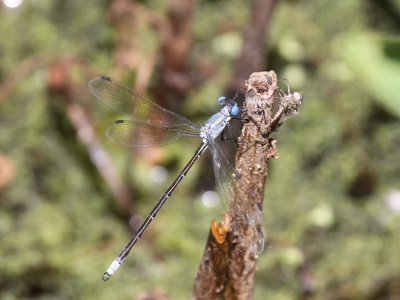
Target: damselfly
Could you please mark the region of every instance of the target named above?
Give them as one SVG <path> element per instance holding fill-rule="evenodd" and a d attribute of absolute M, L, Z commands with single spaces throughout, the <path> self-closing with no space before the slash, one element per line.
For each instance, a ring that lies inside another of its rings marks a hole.
<path fill-rule="evenodd" d="M 140 94 L 130 89 L 107 76 L 100 76 L 92 79 L 89 83 L 90 90 L 96 97 L 104 102 L 117 112 L 128 116 L 129 120 L 117 120 L 107 129 L 106 134 L 113 141 L 133 147 L 144 147 L 164 145 L 174 142 L 183 137 L 196 137 L 201 139 L 202 141 L 193 156 L 157 203 L 146 219 L 121 252 L 115 259 L 103 275 L 103 281 L 108 280 L 119 267 L 137 242 L 150 223 L 187 173 L 200 156 L 210 147 L 211 151 L 218 193 L 224 209 L 229 210 L 231 202 L 234 196 L 241 198 L 241 193 L 237 187 L 237 183 L 241 175 L 231 166 L 221 148 L 215 141 L 233 117 L 238 117 L 242 112 L 235 102 L 229 100 L 225 97 L 220 97 L 217 102 L 221 107 L 219 111 L 213 115 L 201 126 L 190 121 L 181 115 L 165 109 L 156 104 Z M 261 210 L 257 207 L 254 200 L 246 207 L 246 211 L 239 214 L 238 220 L 233 220 L 231 228 L 235 230 L 237 224 L 245 222 L 249 228 L 245 237 L 246 245 L 251 252 L 255 254 L 262 252 L 264 245 L 264 240 L 261 228 L 262 216 Z"/>

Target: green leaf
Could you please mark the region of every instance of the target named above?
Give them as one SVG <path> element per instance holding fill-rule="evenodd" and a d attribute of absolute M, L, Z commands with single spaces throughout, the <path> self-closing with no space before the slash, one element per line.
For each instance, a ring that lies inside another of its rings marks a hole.
<path fill-rule="evenodd" d="M 375 33 L 364 33 L 354 36 L 348 37 L 344 44 L 344 55 L 350 67 L 355 73 L 360 82 L 368 92 L 372 94 L 379 105 L 395 116 L 400 117 L 400 38 L 380 35 Z"/>

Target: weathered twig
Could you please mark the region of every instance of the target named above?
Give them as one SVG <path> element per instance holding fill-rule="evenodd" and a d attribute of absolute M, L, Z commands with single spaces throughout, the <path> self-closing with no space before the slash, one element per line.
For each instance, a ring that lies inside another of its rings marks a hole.
<path fill-rule="evenodd" d="M 255 232 L 253 228 L 261 228 L 262 209 L 267 171 L 267 163 L 269 159 L 277 156 L 276 141 L 270 138 L 270 134 L 278 129 L 285 119 L 297 113 L 298 106 L 302 103 L 302 94 L 298 92 L 293 93 L 285 93 L 277 87 L 277 77 L 274 71 L 253 73 L 246 83 L 245 116 L 248 120 L 243 126 L 236 158 L 236 169 L 240 175 L 240 180 L 235 181 L 242 195 L 235 195 L 230 212 L 225 215 L 223 224 L 218 224 L 214 221 L 211 227 L 210 233 L 201 264 L 196 278 L 193 295 L 193 299 L 216 299 L 220 297 L 227 299 L 252 299 L 255 281 L 256 264 L 258 256 L 253 249 L 249 248 L 248 241 L 253 239 L 255 234 L 260 235 L 260 231 Z M 233 232 L 232 227 L 236 228 Z"/>

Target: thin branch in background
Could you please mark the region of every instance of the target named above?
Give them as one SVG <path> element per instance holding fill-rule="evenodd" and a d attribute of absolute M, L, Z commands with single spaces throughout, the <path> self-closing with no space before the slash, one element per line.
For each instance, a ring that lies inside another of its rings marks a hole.
<path fill-rule="evenodd" d="M 0 88 L 0 103 L 6 99 L 11 90 L 30 74 L 35 70 L 41 67 L 45 67 L 55 59 L 47 54 L 36 54 L 29 57 L 23 60 L 14 68 L 13 72 L 8 75 L 1 83 Z"/>
<path fill-rule="evenodd" d="M 255 70 L 264 69 L 267 64 L 264 53 L 266 46 L 266 34 L 269 30 L 269 26 L 278 0 L 254 0 L 252 6 L 251 19 L 246 29 L 243 33 L 243 45 L 239 56 L 235 63 L 234 70 L 229 87 L 230 91 L 234 92 L 240 88 L 244 80 Z"/>
<path fill-rule="evenodd" d="M 243 197 L 235 196 L 232 203 L 231 211 L 225 214 L 223 224 L 217 225 L 213 222 L 200 266 L 195 280 L 193 296 L 194 299 L 216 299 L 221 296 L 225 299 L 251 299 L 254 291 L 256 267 L 258 256 L 253 252 L 248 250 L 246 241 L 252 233 L 247 223 L 241 222 L 239 230 L 232 231 L 230 227 L 231 220 L 240 218 L 244 210 L 243 205 L 253 200 L 253 195 L 256 202 L 251 205 L 262 210 L 268 162 L 272 158 L 277 156 L 276 140 L 270 138 L 270 134 L 278 129 L 287 118 L 296 114 L 298 108 L 302 103 L 302 94 L 298 92 L 290 93 L 285 93 L 278 88 L 275 71 L 252 73 L 246 84 L 245 108 L 247 121 L 242 128 L 236 159 L 236 169 L 241 177 L 236 183 Z M 239 236 L 237 232 L 244 233 Z M 223 228 L 216 231 L 215 228 Z"/>
<path fill-rule="evenodd" d="M 83 92 L 79 85 L 74 84 L 71 74 L 71 69 L 74 64 L 69 58 L 59 60 L 49 68 L 49 89 L 61 96 L 64 101 L 66 115 L 76 132 L 79 140 L 84 146 L 87 153 L 93 165 L 98 171 L 107 185 L 121 212 L 128 214 L 131 210 L 131 196 L 128 188 L 118 174 L 107 152 L 102 146 L 97 136 L 96 131 L 87 109 L 76 100 L 84 95 L 88 95 L 88 92 Z"/>
<path fill-rule="evenodd" d="M 170 0 L 168 8 L 168 16 L 165 28 L 160 30 L 161 36 L 161 63 L 158 76 L 158 80 L 156 94 L 157 99 L 161 105 L 170 108 L 175 111 L 179 111 L 180 102 L 192 87 L 193 83 L 191 78 L 188 74 L 188 69 L 187 65 L 190 52 L 192 48 L 193 39 L 192 34 L 192 27 L 193 17 L 197 4 L 197 0 Z M 168 101 L 172 99 L 175 101 Z"/>
<path fill-rule="evenodd" d="M 17 174 L 17 172 L 15 164 L 12 160 L 2 153 L 0 151 L 0 193 L 2 192 L 4 188 L 6 188 L 9 184 L 13 182 Z"/>
<path fill-rule="evenodd" d="M 174 99 L 181 99 L 192 86 L 191 80 L 188 76 L 187 63 L 192 46 L 192 19 L 196 6 L 196 0 L 172 0 L 168 1 L 167 17 L 134 1 L 122 0 L 113 0 L 109 8 L 109 18 L 116 31 L 115 52 L 114 58 L 116 67 L 116 77 L 120 77 L 128 71 L 135 70 L 135 91 L 144 92 L 157 63 L 158 52 L 160 52 L 160 64 L 157 76 L 158 80 L 156 97 L 159 104 L 166 106 L 166 95 L 173 94 Z M 156 35 L 160 37 L 160 49 L 153 52 L 146 51 L 138 37 L 138 32 L 143 29 L 143 23 L 154 29 Z"/>
<path fill-rule="evenodd" d="M 374 10 L 374 18 L 368 18 L 371 23 L 375 22 L 379 22 L 376 18 L 378 14 L 378 12 L 382 14 L 382 18 L 383 18 L 387 19 L 384 21 L 388 21 L 390 22 L 399 29 L 400 29 L 400 11 L 399 6 L 400 5 L 396 4 L 396 1 L 390 0 L 369 0 L 371 8 L 367 11 L 365 13 L 369 15 L 371 15 L 371 10 Z M 374 27 L 376 26 L 374 23 Z"/>
<path fill-rule="evenodd" d="M 97 169 L 109 187 L 122 212 L 130 211 L 130 196 L 129 191 L 117 173 L 111 160 L 99 141 L 88 113 L 82 105 L 78 104 L 74 99 L 81 97 L 78 95 L 85 94 L 80 89 L 76 92 L 68 73 L 72 66 L 77 66 L 85 72 L 89 74 L 91 70 L 81 58 L 74 56 L 67 56 L 56 58 L 41 54 L 37 54 L 29 57 L 21 62 L 15 69 L 2 83 L 0 87 L 0 102 L 5 100 L 13 88 L 20 82 L 35 70 L 41 67 L 48 67 L 49 75 L 49 87 L 63 96 L 66 101 L 66 113 L 71 123 L 76 130 L 79 139 L 85 146 L 88 154 L 93 164 Z"/>
<path fill-rule="evenodd" d="M 137 300 L 168 300 L 170 299 L 162 289 L 154 289 L 156 290 L 147 291 L 143 292 L 138 295 Z"/>
<path fill-rule="evenodd" d="M 134 89 L 142 93 L 146 91 L 155 67 L 157 60 L 157 51 L 148 51 L 142 43 L 143 39 L 139 38 L 139 34 L 144 24 L 146 24 L 154 29 L 157 35 L 161 35 L 160 30 L 165 27 L 166 21 L 164 17 L 156 11 L 139 4 L 135 1 L 123 0 L 113 0 L 110 4 L 108 11 L 109 20 L 115 31 L 115 42 L 113 54 L 114 65 L 113 76 L 121 78 L 128 72 L 135 71 L 135 84 Z"/>
<path fill-rule="evenodd" d="M 57 58 L 42 54 L 38 54 L 29 57 L 21 62 L 15 69 L 2 83 L 0 87 L 0 102 L 5 100 L 15 86 L 34 71 L 41 67 L 48 68 L 49 80 L 49 88 L 64 97 L 66 105 L 66 114 L 72 124 L 76 130 L 78 138 L 85 147 L 90 158 L 93 164 L 99 172 L 109 187 L 121 211 L 124 212 L 130 211 L 131 207 L 130 194 L 128 189 L 117 173 L 113 164 L 108 154 L 102 146 L 97 136 L 87 110 L 75 100 L 80 98 L 82 94 L 87 95 L 82 89 L 76 89 L 76 85 L 72 84 L 69 72 L 73 66 L 77 67 L 86 73 L 92 73 L 91 69 L 84 60 L 76 56 L 68 55 Z"/>

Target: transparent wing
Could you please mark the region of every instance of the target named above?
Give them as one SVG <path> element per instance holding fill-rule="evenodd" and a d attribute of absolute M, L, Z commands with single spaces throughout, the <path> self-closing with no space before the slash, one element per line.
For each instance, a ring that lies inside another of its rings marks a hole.
<path fill-rule="evenodd" d="M 257 202 L 253 193 L 249 193 L 245 198 L 237 186 L 240 180 L 240 186 L 247 184 L 240 179 L 240 175 L 230 164 L 221 148 L 214 140 L 210 140 L 210 149 L 212 154 L 214 171 L 216 180 L 217 191 L 219 195 L 221 204 L 226 212 L 231 209 L 232 202 L 235 196 L 241 201 L 240 205 L 241 211 L 235 213 L 235 218 L 232 222 L 232 228 L 242 240 L 249 251 L 256 255 L 260 254 L 264 248 L 264 235 L 261 228 L 262 222 L 262 211 L 256 204 Z"/>
<path fill-rule="evenodd" d="M 129 120 L 117 120 L 107 129 L 106 133 L 107 137 L 116 142 L 125 145 L 133 147 L 148 147 L 165 145 L 176 141 L 185 136 L 192 137 L 199 137 L 199 133 L 194 133 L 191 131 L 187 131 L 179 129 L 169 128 L 163 128 L 151 126 L 145 123 L 137 122 Z"/>
<path fill-rule="evenodd" d="M 129 116 L 133 121 L 138 122 L 145 123 L 151 126 L 163 128 L 178 128 L 189 131 L 193 130 L 195 134 L 199 130 L 200 126 L 180 115 L 163 108 L 142 95 L 107 76 L 100 76 L 92 79 L 89 83 L 89 89 L 94 95 L 119 113 Z"/>

